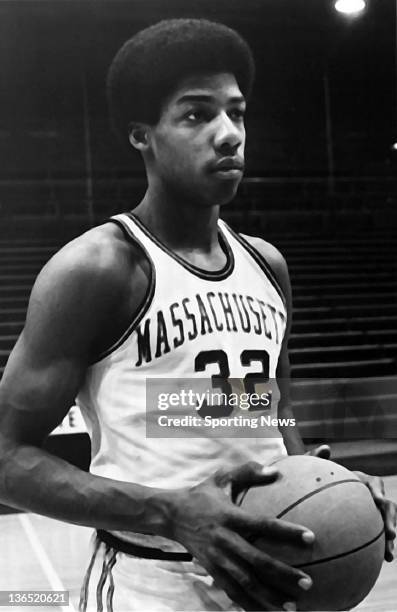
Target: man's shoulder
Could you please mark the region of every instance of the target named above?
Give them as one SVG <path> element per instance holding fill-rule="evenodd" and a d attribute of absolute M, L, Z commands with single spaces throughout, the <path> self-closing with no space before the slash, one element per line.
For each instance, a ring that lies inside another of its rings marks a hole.
<path fill-rule="evenodd" d="M 122 280 L 126 274 L 131 275 L 131 268 L 142 260 L 142 252 L 134 243 L 126 241 L 120 228 L 112 223 L 107 223 L 88 230 L 66 244 L 51 259 L 46 266 L 48 273 L 65 274 L 71 277 L 86 276 L 91 280 L 104 278 L 110 281 Z"/>
<path fill-rule="evenodd" d="M 104 313 L 112 312 L 119 309 L 120 305 L 131 302 L 133 293 L 140 297 L 145 291 L 149 281 L 150 265 L 144 258 L 144 254 L 137 245 L 126 240 L 121 229 L 112 223 L 105 224 L 89 230 L 63 246 L 45 265 L 37 278 L 32 291 L 30 303 L 33 306 L 48 301 L 47 296 L 52 295 L 51 303 L 59 304 L 59 309 L 74 311 L 75 309 L 91 311 L 93 316 L 99 317 Z"/>
<path fill-rule="evenodd" d="M 40 330 L 44 320 L 47 329 L 51 324 L 57 331 L 58 337 L 62 337 L 62 344 L 69 347 L 73 353 L 86 340 L 85 350 L 89 350 L 91 355 L 98 354 L 113 344 L 127 328 L 136 305 L 140 303 L 148 285 L 148 276 L 145 268 L 138 259 L 144 257 L 137 247 L 126 240 L 122 231 L 115 224 L 108 223 L 88 231 L 66 244 L 49 260 L 40 273 L 33 287 L 29 302 L 26 328 L 30 337 Z"/>

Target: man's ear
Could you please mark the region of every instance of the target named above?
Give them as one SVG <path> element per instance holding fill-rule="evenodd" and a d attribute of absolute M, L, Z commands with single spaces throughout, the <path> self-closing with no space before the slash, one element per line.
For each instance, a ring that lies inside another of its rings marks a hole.
<path fill-rule="evenodd" d="M 148 124 L 131 122 L 128 127 L 129 129 L 129 141 L 132 146 L 136 149 L 142 152 L 146 151 L 148 147 L 149 141 L 149 128 Z"/>

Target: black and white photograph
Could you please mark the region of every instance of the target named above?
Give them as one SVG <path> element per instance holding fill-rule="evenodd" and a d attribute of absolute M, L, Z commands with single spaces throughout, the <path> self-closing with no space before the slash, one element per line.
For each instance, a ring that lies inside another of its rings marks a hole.
<path fill-rule="evenodd" d="M 0 611 L 125 612 L 397 612 L 397 82 L 397 0 L 0 0 Z"/>

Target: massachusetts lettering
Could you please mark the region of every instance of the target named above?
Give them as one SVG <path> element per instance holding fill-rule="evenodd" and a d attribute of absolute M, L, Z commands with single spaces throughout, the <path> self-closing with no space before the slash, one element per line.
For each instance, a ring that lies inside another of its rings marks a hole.
<path fill-rule="evenodd" d="M 252 333 L 263 336 L 277 344 L 282 342 L 286 324 L 285 314 L 262 300 L 248 295 L 232 294 L 225 292 L 209 292 L 203 295 L 196 294 L 194 298 L 185 298 L 178 302 L 171 303 L 168 308 L 160 310 L 140 323 L 136 329 L 137 339 L 137 356 L 136 367 L 149 362 L 166 354 L 188 341 L 192 341 L 200 335 L 212 334 L 220 332 L 225 333 L 243 332 L 248 334 Z"/>

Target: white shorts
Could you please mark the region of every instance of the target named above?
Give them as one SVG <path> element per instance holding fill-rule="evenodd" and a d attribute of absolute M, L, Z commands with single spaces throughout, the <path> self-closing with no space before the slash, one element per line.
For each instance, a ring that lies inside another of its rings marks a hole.
<path fill-rule="evenodd" d="M 241 608 L 232 602 L 224 592 L 214 585 L 213 580 L 204 569 L 196 561 L 168 561 L 140 558 L 117 551 L 95 537 L 93 541 L 93 552 L 82 587 L 79 608 L 80 612 L 134 612 L 221 611 L 240 612 Z"/>

